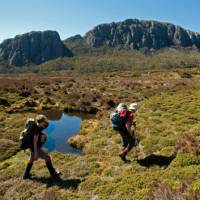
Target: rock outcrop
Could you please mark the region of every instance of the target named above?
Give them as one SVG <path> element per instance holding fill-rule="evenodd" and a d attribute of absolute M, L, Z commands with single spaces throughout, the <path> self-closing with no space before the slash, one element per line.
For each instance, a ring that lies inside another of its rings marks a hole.
<path fill-rule="evenodd" d="M 14 38 L 12 39 L 8 39 L 4 41 L 0 44 L 0 60 L 6 60 L 8 61 L 10 65 L 21 66 L 27 65 L 30 64 L 40 64 L 46 61 L 60 57 L 67 56 L 72 56 L 72 54 L 70 50 L 63 44 L 60 38 L 58 33 L 55 31 L 47 31 L 41 32 L 37 31 L 39 32 L 34 32 L 26 33 L 22 35 L 18 35 Z"/>
<path fill-rule="evenodd" d="M 79 34 L 72 36 L 66 39 L 68 41 L 72 41 L 73 42 L 74 41 L 83 39 L 83 37 Z"/>
<path fill-rule="evenodd" d="M 134 19 L 128 19 L 122 22 L 106 24 L 102 24 L 95 27 L 90 31 L 85 34 L 84 38 L 89 46 L 97 48 L 103 46 L 116 47 L 121 46 L 119 47 L 124 47 L 132 49 L 139 49 L 143 48 L 152 49 L 159 49 L 164 47 L 175 46 L 185 47 L 194 46 L 200 49 L 200 34 L 186 30 L 179 26 L 174 25 L 169 23 L 165 23 L 154 21 L 150 21 Z"/>

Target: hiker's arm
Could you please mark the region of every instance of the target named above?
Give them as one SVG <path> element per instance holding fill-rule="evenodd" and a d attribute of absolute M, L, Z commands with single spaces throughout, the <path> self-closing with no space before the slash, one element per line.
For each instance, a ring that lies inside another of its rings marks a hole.
<path fill-rule="evenodd" d="M 127 119 L 126 127 L 130 135 L 134 134 L 132 133 L 132 129 L 131 128 L 133 124 L 134 118 L 133 114 L 132 114 L 128 116 L 128 121 Z"/>
<path fill-rule="evenodd" d="M 126 125 L 126 127 L 130 135 L 132 135 L 131 125 L 132 125 L 129 121 Z"/>
<path fill-rule="evenodd" d="M 38 156 L 38 145 L 37 147 L 38 142 L 38 138 L 39 136 L 38 135 L 34 135 L 34 141 L 33 139 L 34 147 L 34 159 L 37 160 Z"/>

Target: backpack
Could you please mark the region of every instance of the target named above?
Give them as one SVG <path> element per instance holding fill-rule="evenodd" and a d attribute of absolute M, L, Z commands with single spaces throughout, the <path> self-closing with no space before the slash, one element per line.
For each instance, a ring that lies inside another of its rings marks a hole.
<path fill-rule="evenodd" d="M 116 109 L 119 113 L 122 109 L 128 110 L 128 108 L 126 104 L 122 103 L 120 103 L 116 108 Z"/>
<path fill-rule="evenodd" d="M 115 111 L 110 114 L 110 119 L 113 127 L 117 127 L 115 126 L 121 127 L 125 125 L 126 120 L 126 116 L 122 117 L 121 115 L 120 117 L 120 112 L 122 109 L 127 110 L 128 110 L 127 106 L 125 104 L 121 103 L 122 104 L 119 104 Z"/>
<path fill-rule="evenodd" d="M 20 133 L 19 142 L 19 147 L 24 150 L 30 148 L 31 146 L 31 144 L 32 140 L 31 142 L 32 131 L 35 126 L 36 126 L 36 122 L 35 120 L 30 118 L 31 119 L 29 119 L 26 121 L 24 130 Z"/>

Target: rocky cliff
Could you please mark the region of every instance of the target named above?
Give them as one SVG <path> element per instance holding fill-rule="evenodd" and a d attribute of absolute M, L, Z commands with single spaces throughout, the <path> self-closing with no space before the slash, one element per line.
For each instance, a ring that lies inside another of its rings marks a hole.
<path fill-rule="evenodd" d="M 4 41 L 0 44 L 0 60 L 6 60 L 8 61 L 10 65 L 21 66 L 29 64 L 39 64 L 49 60 L 64 56 L 72 56 L 72 54 L 70 50 L 66 47 L 64 45 L 60 39 L 59 34 L 55 31 L 47 31 L 41 32 L 37 31 L 39 32 L 34 32 L 26 33 L 22 35 L 18 35 L 14 38 L 12 39 L 8 39 Z"/>
<path fill-rule="evenodd" d="M 152 49 L 159 49 L 164 47 L 175 46 L 186 47 L 190 46 L 194 46 L 200 49 L 200 34 L 186 30 L 179 26 L 174 25 L 169 23 L 165 23 L 154 21 L 150 21 L 134 19 L 128 19 L 124 21 L 116 23 L 102 24 L 97 26 L 92 30 L 86 33 L 84 37 L 85 41 L 92 47 L 99 47 L 103 46 L 116 47 L 120 46 L 132 49 L 139 49 L 143 48 Z"/>

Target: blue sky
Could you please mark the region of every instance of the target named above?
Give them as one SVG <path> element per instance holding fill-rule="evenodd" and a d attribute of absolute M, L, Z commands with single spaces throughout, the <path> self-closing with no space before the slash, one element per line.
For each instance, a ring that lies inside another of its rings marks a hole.
<path fill-rule="evenodd" d="M 200 18 L 199 14 L 200 2 L 199 0 L 0 0 L 0 42 L 4 39 L 11 38 L 18 34 L 22 34 L 27 32 L 41 30 L 39 31 L 48 30 L 55 30 L 59 32 L 61 39 L 65 39 L 76 34 L 84 35 L 89 30 L 98 24 L 122 21 L 128 18 L 149 19 L 173 23 L 181 26 L 187 29 L 190 29 L 196 32 L 200 32 Z"/>

